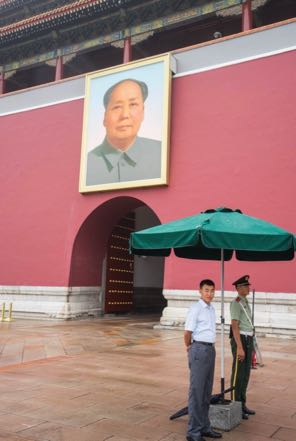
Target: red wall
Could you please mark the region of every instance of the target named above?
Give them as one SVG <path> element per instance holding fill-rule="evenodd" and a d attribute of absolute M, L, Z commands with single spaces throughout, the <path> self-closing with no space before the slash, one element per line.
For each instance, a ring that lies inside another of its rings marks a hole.
<path fill-rule="evenodd" d="M 226 206 L 240 209 L 247 214 L 270 221 L 290 231 L 296 232 L 295 184 L 296 157 L 295 153 L 296 125 L 295 97 L 296 93 L 294 72 L 295 60 L 295 52 L 275 56 L 177 79 L 174 83 L 172 130 L 172 149 L 171 192 L 174 192 L 174 203 L 165 219 L 176 217 L 173 207 L 179 206 L 177 217 L 209 207 Z M 295 261 L 283 263 L 254 263 L 238 262 L 234 259 L 226 265 L 226 287 L 231 290 L 231 282 L 243 274 L 251 274 L 256 289 L 262 291 L 296 292 L 295 285 Z M 188 271 L 188 263 L 175 259 L 166 275 L 166 287 L 191 287 L 194 273 L 196 278 L 211 276 L 217 280 L 219 276 L 219 264 L 207 262 L 203 264 L 197 261 L 191 264 Z"/>
<path fill-rule="evenodd" d="M 63 286 L 69 283 L 72 250 L 77 232 L 91 212 L 103 203 L 117 196 L 129 196 L 142 201 L 150 207 L 163 222 L 221 205 L 240 209 L 246 213 L 272 222 L 291 231 L 295 231 L 296 210 L 295 203 L 295 104 L 296 100 L 294 68 L 295 64 L 295 52 L 287 53 L 206 72 L 174 79 L 172 94 L 170 183 L 168 187 L 151 188 L 83 195 L 78 193 L 78 187 L 83 101 L 79 100 L 4 117 L 0 121 L 1 144 L 0 163 L 1 194 L 0 203 L 0 236 L 1 240 L 0 261 L 0 285 L 45 285 Z M 296 262 L 280 263 L 241 263 L 234 259 L 226 265 L 226 288 L 231 290 L 231 281 L 244 273 L 251 273 L 257 291 L 296 292 L 293 274 Z M 200 277 L 212 277 L 219 282 L 219 263 L 182 260 L 170 256 L 166 263 L 165 288 L 194 289 Z M 94 284 L 93 276 L 86 284 Z"/>

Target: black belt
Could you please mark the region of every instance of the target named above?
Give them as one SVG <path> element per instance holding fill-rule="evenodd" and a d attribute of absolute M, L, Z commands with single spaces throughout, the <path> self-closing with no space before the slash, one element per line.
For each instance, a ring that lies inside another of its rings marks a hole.
<path fill-rule="evenodd" d="M 199 341 L 195 341 L 195 340 L 192 342 L 197 343 L 204 345 L 210 346 L 214 346 L 214 343 Z"/>

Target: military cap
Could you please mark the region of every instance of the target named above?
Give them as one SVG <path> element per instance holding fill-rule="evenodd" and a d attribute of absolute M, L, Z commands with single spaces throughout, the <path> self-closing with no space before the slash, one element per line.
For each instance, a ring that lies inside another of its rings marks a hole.
<path fill-rule="evenodd" d="M 245 286 L 250 285 L 249 280 L 249 275 L 245 275 L 243 276 L 231 284 L 237 287 L 240 286 Z"/>

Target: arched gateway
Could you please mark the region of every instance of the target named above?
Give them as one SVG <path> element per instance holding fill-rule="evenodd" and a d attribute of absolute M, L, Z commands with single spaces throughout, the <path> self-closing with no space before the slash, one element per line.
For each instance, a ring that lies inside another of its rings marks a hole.
<path fill-rule="evenodd" d="M 132 312 L 155 313 L 160 313 L 166 303 L 162 295 L 164 264 L 164 258 L 132 256 L 129 252 L 128 246 L 129 236 L 131 232 L 156 225 L 160 222 L 154 211 L 141 201 L 135 198 L 123 196 L 111 199 L 99 206 L 85 219 L 78 232 L 75 239 L 72 252 L 69 286 L 84 288 L 92 300 L 86 299 L 87 304 L 86 308 L 82 308 L 90 314 L 96 315 L 112 313 L 121 314 Z"/>

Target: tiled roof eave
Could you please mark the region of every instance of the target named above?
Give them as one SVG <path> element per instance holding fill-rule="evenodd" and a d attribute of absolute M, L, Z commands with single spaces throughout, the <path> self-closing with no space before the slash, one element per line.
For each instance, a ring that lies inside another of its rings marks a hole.
<path fill-rule="evenodd" d="M 24 30 L 33 30 L 33 28 L 37 28 L 41 25 L 48 25 L 44 27 L 49 27 L 54 25 L 59 19 L 65 20 L 69 20 L 72 15 L 73 19 L 77 13 L 82 12 L 87 12 L 91 13 L 98 8 L 106 10 L 109 7 L 116 6 L 117 1 L 113 0 L 79 0 L 69 4 L 52 10 L 20 21 L 0 28 L 0 37 L 6 37 L 13 34 L 20 32 Z M 123 1 L 126 3 L 126 0 Z"/>

